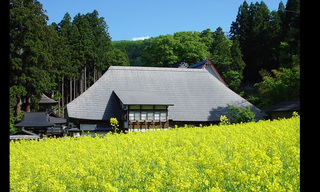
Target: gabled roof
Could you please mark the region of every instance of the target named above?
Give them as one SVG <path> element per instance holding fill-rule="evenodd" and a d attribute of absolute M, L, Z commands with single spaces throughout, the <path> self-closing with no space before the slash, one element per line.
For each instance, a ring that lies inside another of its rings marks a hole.
<path fill-rule="evenodd" d="M 174 106 L 168 106 L 168 118 L 174 121 L 219 121 L 221 115 L 226 115 L 227 110 L 227 104 L 243 108 L 249 104 L 253 112 L 259 113 L 260 110 L 228 88 L 220 81 L 204 69 L 165 68 L 149 67 L 110 66 L 108 70 L 100 79 L 81 95 L 67 105 L 67 114 L 69 118 L 96 120 L 108 120 L 112 117 L 121 118 L 121 111 L 120 101 L 116 95 L 118 90 L 125 90 L 130 91 L 130 94 L 135 94 L 135 91 L 142 92 L 153 92 L 153 94 L 157 94 Z M 149 101 L 156 102 L 161 99 L 153 95 Z M 130 98 L 123 99 L 121 92 L 119 98 L 125 100 Z"/>
<path fill-rule="evenodd" d="M 189 68 L 204 69 L 207 69 L 210 73 L 224 84 L 227 86 L 227 85 L 223 79 L 220 75 L 219 73 L 213 65 L 211 61 L 209 59 L 205 59 L 207 60 L 204 60 L 200 62 L 193 65 L 189 66 Z"/>
<path fill-rule="evenodd" d="M 47 113 L 43 112 L 26 112 L 23 117 L 22 121 L 20 123 L 13 125 L 16 127 L 49 127 L 54 126 L 54 123 L 49 122 L 49 116 Z"/>

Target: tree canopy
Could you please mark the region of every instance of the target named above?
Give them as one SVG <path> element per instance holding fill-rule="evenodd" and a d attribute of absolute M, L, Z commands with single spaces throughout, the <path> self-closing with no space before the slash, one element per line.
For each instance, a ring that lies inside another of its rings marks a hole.
<path fill-rule="evenodd" d="M 173 35 L 161 35 L 155 38 L 153 42 L 148 46 L 146 46 L 141 55 L 143 60 L 151 66 L 165 67 L 169 67 L 173 64 L 183 59 L 187 64 L 193 64 L 205 59 L 207 52 L 207 48 L 201 41 L 201 37 L 199 36 L 200 32 L 192 32 L 178 32 Z"/>

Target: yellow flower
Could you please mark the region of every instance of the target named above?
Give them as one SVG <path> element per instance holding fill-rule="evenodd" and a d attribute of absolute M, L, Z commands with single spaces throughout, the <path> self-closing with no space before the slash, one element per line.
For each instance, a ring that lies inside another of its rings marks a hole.
<path fill-rule="evenodd" d="M 153 131 L 142 133 L 114 134 L 107 134 L 102 137 L 92 137 L 82 136 L 77 138 L 69 137 L 62 139 L 48 139 L 37 141 L 21 140 L 23 141 L 10 142 L 10 191 L 17 191 L 166 191 L 227 191 L 233 188 L 239 191 L 300 191 L 300 115 L 289 119 L 273 120 L 245 123 L 219 126 L 215 125 L 190 128 L 178 128 L 165 131 Z"/>

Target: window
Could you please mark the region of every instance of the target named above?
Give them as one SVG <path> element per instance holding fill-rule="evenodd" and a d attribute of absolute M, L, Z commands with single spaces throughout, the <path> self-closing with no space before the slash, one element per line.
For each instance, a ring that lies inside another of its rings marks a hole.
<path fill-rule="evenodd" d="M 147 114 L 147 120 L 153 120 L 153 111 L 148 111 Z"/>
<path fill-rule="evenodd" d="M 134 111 L 134 120 L 140 120 L 140 111 Z"/>
<path fill-rule="evenodd" d="M 142 111 L 141 114 L 141 120 L 146 120 L 147 118 L 147 112 L 146 111 Z"/>
<path fill-rule="evenodd" d="M 160 112 L 159 111 L 155 111 L 154 114 L 154 120 L 159 121 L 160 117 Z"/>
<path fill-rule="evenodd" d="M 165 111 L 161 111 L 160 117 L 161 121 L 166 121 L 166 112 Z"/>
<path fill-rule="evenodd" d="M 134 105 L 130 105 L 128 111 L 129 109 L 128 116 L 128 121 L 152 121 L 152 120 L 156 121 L 160 121 L 164 122 L 167 121 L 167 106 L 163 106 L 157 105 L 158 106 L 146 105 L 140 105 L 142 106 Z"/>
<path fill-rule="evenodd" d="M 130 121 L 134 120 L 134 111 L 129 111 L 129 119 Z"/>

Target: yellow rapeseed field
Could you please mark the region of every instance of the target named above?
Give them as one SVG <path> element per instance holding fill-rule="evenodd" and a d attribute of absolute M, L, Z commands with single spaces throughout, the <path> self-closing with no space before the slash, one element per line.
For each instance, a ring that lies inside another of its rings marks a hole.
<path fill-rule="evenodd" d="M 104 137 L 87 137 L 56 139 L 50 139 L 35 141 L 10 142 L 10 191 L 278 191 L 300 191 L 300 116 L 287 119 L 246 123 L 241 124 L 188 128 L 180 128 L 163 131 L 153 131 L 142 133 L 138 132 L 126 134 L 108 134 Z"/>

